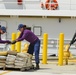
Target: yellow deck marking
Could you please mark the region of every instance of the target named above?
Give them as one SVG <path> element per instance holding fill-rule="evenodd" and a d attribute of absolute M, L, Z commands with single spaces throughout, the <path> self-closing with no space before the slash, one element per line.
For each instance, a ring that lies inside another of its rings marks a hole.
<path fill-rule="evenodd" d="M 8 71 L 0 73 L 0 75 L 3 75 L 8 73 L 12 71 Z"/>

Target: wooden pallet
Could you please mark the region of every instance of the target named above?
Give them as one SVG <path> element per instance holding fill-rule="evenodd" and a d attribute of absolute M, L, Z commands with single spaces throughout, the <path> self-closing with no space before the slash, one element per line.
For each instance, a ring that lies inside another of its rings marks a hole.
<path fill-rule="evenodd" d="M 18 68 L 7 67 L 3 67 L 3 70 L 8 69 L 16 70 L 19 69 L 21 71 L 25 71 L 29 70 L 34 69 L 34 65 L 33 65 L 30 67 Z"/>

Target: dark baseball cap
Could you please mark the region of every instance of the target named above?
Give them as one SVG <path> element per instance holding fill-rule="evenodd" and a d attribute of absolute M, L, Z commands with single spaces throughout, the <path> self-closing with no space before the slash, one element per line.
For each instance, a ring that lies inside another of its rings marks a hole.
<path fill-rule="evenodd" d="M 18 29 L 19 31 L 21 27 L 22 29 L 24 25 L 23 24 L 19 24 L 18 27 L 17 31 Z"/>
<path fill-rule="evenodd" d="M 6 32 L 6 27 L 2 26 L 0 29 L 4 32 Z"/>

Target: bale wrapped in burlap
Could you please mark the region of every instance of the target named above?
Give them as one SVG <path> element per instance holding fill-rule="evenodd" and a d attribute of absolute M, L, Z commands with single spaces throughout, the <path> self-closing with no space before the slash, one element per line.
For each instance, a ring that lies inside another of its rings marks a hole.
<path fill-rule="evenodd" d="M 17 57 L 20 57 L 27 58 L 28 53 L 17 53 Z"/>
<path fill-rule="evenodd" d="M 23 68 L 21 67 L 26 67 L 27 55 L 26 55 L 23 53 L 17 53 L 17 56 L 15 62 L 15 67 L 16 67 L 19 68 L 17 67 Z"/>
<path fill-rule="evenodd" d="M 7 61 L 4 59 L 0 59 L 0 63 L 5 63 Z"/>
<path fill-rule="evenodd" d="M 8 51 L 7 54 L 13 55 L 17 55 L 17 52 L 15 51 Z"/>
<path fill-rule="evenodd" d="M 22 66 L 26 67 L 27 65 L 26 64 L 28 59 L 26 58 L 21 58 L 21 56 L 19 60 L 19 57 L 17 57 L 15 61 L 15 66 L 24 67 Z M 22 59 L 22 60 L 21 61 L 21 59 Z"/>
<path fill-rule="evenodd" d="M 16 66 L 16 64 L 14 68 L 19 68 L 19 69 L 23 67 L 21 66 Z"/>
<path fill-rule="evenodd" d="M 4 59 L 0 59 L 0 67 L 4 67 L 6 64 L 5 65 L 6 60 Z"/>
<path fill-rule="evenodd" d="M 27 67 L 26 62 L 22 62 L 18 63 L 18 62 L 14 64 L 17 66 L 21 66 L 24 67 L 22 66 L 26 67 L 26 65 Z"/>
<path fill-rule="evenodd" d="M 17 68 L 21 67 L 20 68 L 28 67 L 32 66 L 32 61 L 31 57 L 32 59 L 31 55 L 30 55 L 27 53 L 17 53 L 17 56 L 15 62 L 15 67 Z"/>
<path fill-rule="evenodd" d="M 32 62 L 32 55 L 30 54 L 28 54 L 28 58 L 27 58 L 28 60 L 27 64 L 28 66 L 32 66 L 33 65 Z"/>
<path fill-rule="evenodd" d="M 25 59 L 26 58 L 22 57 L 17 56 L 16 59 L 18 61 L 24 61 Z"/>
<path fill-rule="evenodd" d="M 14 68 L 14 65 L 16 57 L 17 56 L 13 55 L 8 54 L 6 60 L 6 67 L 10 68 Z"/>
<path fill-rule="evenodd" d="M 6 64 L 4 63 L 0 63 L 0 67 L 5 67 Z"/>
<path fill-rule="evenodd" d="M 13 65 L 6 65 L 6 67 L 11 68 L 15 68 L 15 66 Z"/>
<path fill-rule="evenodd" d="M 6 56 L 0 56 L 0 67 L 4 67 L 5 65 L 6 60 Z"/>
<path fill-rule="evenodd" d="M 0 60 L 6 60 L 6 56 L 0 56 Z"/>
<path fill-rule="evenodd" d="M 8 55 L 6 59 L 6 61 L 11 62 L 15 62 L 16 56 L 14 55 Z"/>
<path fill-rule="evenodd" d="M 0 56 L 7 56 L 7 51 L 0 51 Z"/>
<path fill-rule="evenodd" d="M 10 62 L 6 61 L 6 63 L 5 61 L 6 65 L 14 65 L 14 62 L 8 61 Z"/>

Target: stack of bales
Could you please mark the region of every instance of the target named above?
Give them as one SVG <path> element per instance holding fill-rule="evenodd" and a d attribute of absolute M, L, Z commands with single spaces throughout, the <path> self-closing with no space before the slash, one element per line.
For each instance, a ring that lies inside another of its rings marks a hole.
<path fill-rule="evenodd" d="M 7 52 L 8 54 L 6 60 L 6 67 L 10 68 L 14 68 L 16 66 L 14 65 L 17 53 L 18 52 L 13 51 L 9 51 Z"/>
<path fill-rule="evenodd" d="M 5 65 L 7 55 L 7 51 L 1 51 L 0 54 L 0 67 L 5 67 L 6 63 Z"/>
<path fill-rule="evenodd" d="M 22 68 L 31 67 L 32 65 L 32 55 L 31 55 L 27 53 L 17 53 L 17 56 L 15 62 L 15 68 Z"/>

